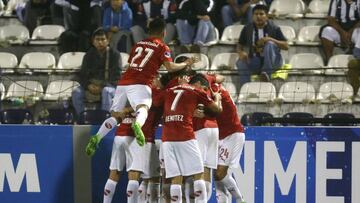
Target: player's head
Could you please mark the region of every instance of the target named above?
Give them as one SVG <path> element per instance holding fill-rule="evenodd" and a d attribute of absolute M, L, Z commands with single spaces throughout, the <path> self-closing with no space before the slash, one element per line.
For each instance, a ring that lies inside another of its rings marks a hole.
<path fill-rule="evenodd" d="M 107 38 L 105 30 L 101 27 L 99 27 L 93 32 L 92 37 L 92 43 L 95 48 L 100 52 L 105 51 L 109 44 L 109 42 Z"/>
<path fill-rule="evenodd" d="M 154 36 L 160 37 L 164 37 L 165 35 L 165 30 L 166 24 L 164 20 L 160 18 L 156 18 L 150 22 L 149 25 L 149 35 Z"/>
<path fill-rule="evenodd" d="M 198 73 L 194 75 L 189 82 L 189 84 L 190 84 L 198 88 L 205 89 L 205 90 L 208 89 L 209 85 L 209 82 L 208 81 L 204 75 L 200 73 Z"/>
<path fill-rule="evenodd" d="M 253 20 L 255 24 L 255 25 L 260 26 L 264 26 L 266 23 L 268 19 L 268 14 L 267 16 L 268 11 L 268 7 L 266 5 L 260 4 L 258 4 L 252 9 L 253 13 Z"/>

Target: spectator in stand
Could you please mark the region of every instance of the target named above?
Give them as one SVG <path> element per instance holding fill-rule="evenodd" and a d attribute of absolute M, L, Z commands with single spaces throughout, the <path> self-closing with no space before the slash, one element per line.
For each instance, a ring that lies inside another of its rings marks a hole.
<path fill-rule="evenodd" d="M 23 21 L 24 25 L 28 28 L 29 32 L 32 33 L 34 29 L 38 26 L 42 24 L 51 24 L 51 18 L 50 7 L 51 1 L 49 0 L 31 0 L 26 3 L 24 9 L 22 10 L 21 7 L 16 8 L 18 9 L 23 11 L 19 12 L 18 11 L 19 19 Z"/>
<path fill-rule="evenodd" d="M 63 8 L 62 14 L 65 28 L 67 30 L 71 30 L 77 33 L 84 32 L 91 33 L 97 28 L 101 25 L 102 0 L 79 1 L 77 0 L 55 0 L 54 4 Z"/>
<path fill-rule="evenodd" d="M 264 5 L 258 4 L 253 9 L 253 23 L 247 24 L 242 31 L 239 40 L 238 48 L 239 58 L 236 64 L 239 72 L 240 80 L 241 85 L 247 82 L 250 82 L 250 78 L 251 74 L 258 74 L 261 81 L 269 81 L 272 73 L 281 67 L 283 63 L 283 59 L 280 52 L 281 49 L 286 50 L 288 49 L 287 41 L 280 28 L 268 19 L 268 8 Z M 246 47 L 247 51 L 243 48 Z"/>
<path fill-rule="evenodd" d="M 215 28 L 211 21 L 210 17 L 210 13 L 214 6 L 214 0 L 197 0 L 189 1 L 185 0 L 181 0 L 177 2 L 178 6 L 176 23 L 177 31 L 181 45 L 185 45 L 186 46 L 194 44 L 201 46 L 215 39 Z"/>
<path fill-rule="evenodd" d="M 137 9 L 134 16 L 134 25 L 131 29 L 133 37 L 135 43 L 144 39 L 148 37 L 146 33 L 148 30 L 147 26 L 153 19 L 157 18 L 161 18 L 165 20 L 166 24 L 166 35 L 163 42 L 167 43 L 171 42 L 175 37 L 176 33 L 176 29 L 175 25 L 176 19 L 175 13 L 176 13 L 176 3 L 169 0 L 151 0 L 146 2 L 142 2 L 137 5 Z"/>
<path fill-rule="evenodd" d="M 358 92 L 360 85 L 360 28 L 356 28 L 353 33 L 352 36 L 352 41 L 355 45 L 355 47 L 353 50 L 353 54 L 355 59 L 352 59 L 348 64 L 349 71 L 348 72 L 348 78 L 350 83 L 353 87 L 354 92 L 354 96 L 356 96 Z"/>
<path fill-rule="evenodd" d="M 116 82 L 120 76 L 121 70 L 119 62 L 119 53 L 108 46 L 109 44 L 106 34 L 103 28 L 99 28 L 94 31 L 92 38 L 93 47 L 88 50 L 83 59 L 79 76 L 81 86 L 75 89 L 72 93 L 72 102 L 77 114 L 80 114 L 84 109 L 84 101 L 101 101 L 101 109 L 109 111 L 112 104 L 112 98 L 114 98 Z"/>
<path fill-rule="evenodd" d="M 346 47 L 350 48 L 352 45 L 352 38 L 357 37 L 353 35 L 355 34 L 354 29 L 359 29 L 360 25 L 360 0 L 333 0 L 330 2 L 330 6 L 328 14 L 328 24 L 323 27 L 320 32 L 320 36 L 323 48 L 325 55 L 325 59 L 326 65 L 333 54 L 334 44 L 340 44 Z"/>
<path fill-rule="evenodd" d="M 133 14 L 126 1 L 124 0 L 110 0 L 110 6 L 106 7 L 104 11 L 103 20 L 103 26 L 108 35 L 108 37 L 110 40 L 110 46 L 118 50 L 129 53 L 131 46 L 131 35 L 130 28 L 132 25 L 133 18 Z M 126 47 L 123 46 L 126 45 Z"/>
<path fill-rule="evenodd" d="M 268 2 L 270 6 L 272 0 L 271 1 L 253 0 L 227 0 L 228 4 L 222 7 L 221 11 L 224 27 L 226 27 L 233 24 L 238 21 L 241 21 L 243 18 L 243 23 L 247 24 L 252 22 L 252 11 L 253 7 L 257 4 L 265 4 L 265 6 Z"/>

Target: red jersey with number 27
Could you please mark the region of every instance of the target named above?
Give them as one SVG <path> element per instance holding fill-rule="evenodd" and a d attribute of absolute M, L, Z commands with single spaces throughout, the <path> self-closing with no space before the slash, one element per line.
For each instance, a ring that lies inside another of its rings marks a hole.
<path fill-rule="evenodd" d="M 149 38 L 136 43 L 133 47 L 130 54 L 128 62 L 129 62 L 129 67 L 119 80 L 118 85 L 132 85 L 137 84 L 150 85 L 154 78 L 158 75 L 158 71 L 160 67 L 164 61 L 172 62 L 171 52 L 168 46 L 161 41 L 163 40 L 156 38 Z"/>
<path fill-rule="evenodd" d="M 194 111 L 199 103 L 204 104 L 202 105 L 207 106 L 214 102 L 206 93 L 207 92 L 195 88 L 187 84 L 183 84 L 166 90 L 162 96 L 162 102 L 164 106 L 164 110 L 163 114 L 164 120 L 162 136 L 162 141 L 185 141 L 195 139 L 192 120 Z"/>

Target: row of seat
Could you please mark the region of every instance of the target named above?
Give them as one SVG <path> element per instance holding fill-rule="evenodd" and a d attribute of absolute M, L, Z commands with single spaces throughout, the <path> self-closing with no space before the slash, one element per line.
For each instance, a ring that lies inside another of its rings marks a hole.
<path fill-rule="evenodd" d="M 234 98 L 238 98 L 238 103 L 264 103 L 276 101 L 298 103 L 319 101 L 323 103 L 329 103 L 337 101 L 344 102 L 351 102 L 353 94 L 353 89 L 350 84 L 343 82 L 328 82 L 321 85 L 317 95 L 315 89 L 311 84 L 304 82 L 287 82 L 282 85 L 277 95 L 275 87 L 271 82 L 250 82 L 245 84 L 241 87 L 239 95 L 236 95 L 237 89 L 236 84 L 230 83 L 224 84 Z M 69 99 L 74 88 L 78 87 L 79 83 L 75 81 L 65 80 L 59 80 L 50 82 L 44 94 L 43 86 L 38 81 L 31 81 L 18 81 L 11 83 L 7 91 L 5 91 L 5 87 L 0 82 L 0 90 L 2 93 L 2 99 L 23 98 L 27 98 L 31 97 L 35 100 L 48 100 L 50 101 L 65 100 Z"/>
<path fill-rule="evenodd" d="M 86 110 L 80 113 L 80 114 L 76 120 L 73 113 L 70 109 L 47 109 L 45 114 L 35 123 L 48 124 L 72 125 L 74 123 L 82 125 L 100 125 L 106 118 L 110 117 L 110 113 L 103 110 Z M 30 124 L 34 123 L 33 115 L 28 109 L 8 109 L 6 110 L 0 111 L 0 124 Z M 305 112 L 290 112 L 283 115 L 280 123 L 284 126 L 294 125 L 297 126 L 311 126 L 315 124 L 310 121 L 315 117 L 311 113 Z M 241 122 L 244 126 L 251 126 L 272 125 L 276 122 L 270 122 L 274 117 L 273 115 L 267 112 L 255 112 L 242 115 Z M 355 116 L 350 113 L 328 113 L 324 117 L 322 125 L 327 126 L 351 126 L 356 125 L 355 122 L 347 122 L 347 120 L 354 120 Z"/>
<path fill-rule="evenodd" d="M 272 83 L 268 82 L 249 82 L 251 83 L 246 83 L 241 87 L 238 99 L 238 103 L 258 103 L 277 102 L 300 103 L 310 103 L 312 102 L 329 103 L 339 102 L 344 103 L 352 103 L 353 95 L 353 89 L 351 85 L 345 82 L 327 82 L 321 85 L 319 89 L 317 95 L 314 87 L 310 84 L 305 82 L 287 82 L 283 84 L 277 94 L 275 87 Z M 356 102 L 360 101 L 354 98 Z"/>
<path fill-rule="evenodd" d="M 314 18 L 326 18 L 330 3 L 330 0 L 312 0 L 309 5 L 306 9 L 306 4 L 301 0 L 273 0 L 270 6 L 269 12 L 274 14 L 277 17 L 297 18 L 301 17 Z"/>
<path fill-rule="evenodd" d="M 282 125 L 286 126 L 290 125 L 301 126 L 311 126 L 316 124 L 310 121 L 314 118 L 314 115 L 310 113 L 306 112 L 290 112 L 285 114 L 280 118 L 284 119 L 277 119 L 282 121 Z M 269 120 L 273 120 L 274 116 L 267 112 L 254 112 L 252 113 L 248 113 L 244 114 L 241 118 L 241 123 L 245 126 L 255 126 L 268 125 L 272 125 L 276 122 L 269 122 Z M 325 119 L 319 119 L 321 124 L 324 126 L 352 126 L 357 124 L 350 122 L 346 122 L 346 119 L 350 120 L 355 119 L 354 115 L 350 113 L 327 113 L 323 118 Z M 291 118 L 295 122 L 289 122 Z"/>
<path fill-rule="evenodd" d="M 74 114 L 70 109 L 48 109 L 43 117 L 39 118 L 36 123 L 47 124 L 52 124 L 71 125 L 75 123 L 82 125 L 100 125 L 106 118 L 110 117 L 110 113 L 108 111 L 100 110 L 89 110 L 83 111 L 76 120 Z M 31 124 L 35 123 L 34 118 L 32 114 L 29 110 L 25 109 L 7 109 L 0 112 L 0 124 Z"/>
<path fill-rule="evenodd" d="M 0 28 L 0 41 L 7 41 L 11 43 L 12 44 L 21 44 L 28 41 L 29 39 L 31 44 L 57 44 L 57 41 L 61 33 L 65 31 L 64 27 L 60 25 L 41 25 L 35 28 L 30 39 L 30 34 L 28 29 L 24 26 L 19 24 L 14 24 L 10 25 L 2 26 Z"/>
<path fill-rule="evenodd" d="M 5 52 L 0 52 L 0 65 L 2 73 L 13 73 L 17 68 L 30 71 L 41 72 L 62 72 L 77 71 L 80 69 L 83 58 L 85 54 L 84 52 L 69 52 L 61 55 L 57 64 L 55 58 L 51 53 L 43 52 L 29 52 L 23 56 L 19 64 L 17 58 L 14 54 Z M 300 73 L 307 72 L 324 74 L 335 75 L 343 75 L 349 60 L 353 59 L 352 55 L 341 54 L 332 56 L 327 66 L 325 66 L 322 57 L 313 53 L 299 53 L 292 56 L 289 62 L 293 68 L 298 70 L 291 73 Z M 175 59 L 181 56 L 186 56 L 190 57 L 193 56 L 198 57 L 202 60 L 194 64 L 194 69 L 199 70 L 210 70 L 212 71 L 221 70 L 225 68 L 229 70 L 235 70 L 236 68 L 235 64 L 238 59 L 238 53 L 220 53 L 216 55 L 210 65 L 210 60 L 205 54 L 195 53 L 184 53 L 178 55 Z M 121 62 L 123 70 L 127 68 L 129 55 L 126 53 L 120 53 Z M 303 72 L 297 69 L 304 69 Z"/>
<path fill-rule="evenodd" d="M 299 45 L 316 46 L 320 45 L 319 33 L 320 31 L 321 26 L 317 25 L 305 26 L 301 28 L 298 34 L 297 35 L 293 27 L 284 25 L 279 25 L 280 28 L 286 38 L 287 38 L 289 45 Z M 219 39 L 219 44 L 237 44 L 242 30 L 244 27 L 244 25 L 236 24 L 237 25 L 232 25 L 228 26 L 225 28 L 220 40 Z"/>
<path fill-rule="evenodd" d="M 53 81 L 49 83 L 46 90 L 44 95 L 44 88 L 39 82 L 35 81 L 27 80 L 18 81 L 11 83 L 6 92 L 4 85 L 0 83 L 1 100 L 11 100 L 17 98 L 30 98 L 34 100 L 46 100 L 50 101 L 67 100 L 70 98 L 73 90 L 80 85 L 78 82 L 69 80 L 59 80 Z"/>
<path fill-rule="evenodd" d="M 14 54 L 5 52 L 0 52 L 0 66 L 2 73 L 13 73 L 17 68 L 30 71 L 41 72 L 50 72 L 54 71 L 59 72 L 66 72 L 77 71 L 80 69 L 85 52 L 71 52 L 65 53 L 61 55 L 57 64 L 56 65 L 56 60 L 53 54 L 46 52 L 30 52 L 25 54 L 21 59 L 20 63 L 18 65 L 18 59 Z M 121 64 L 123 64 L 123 67 L 127 65 L 128 61 L 129 55 L 125 53 L 120 53 L 121 57 Z"/>

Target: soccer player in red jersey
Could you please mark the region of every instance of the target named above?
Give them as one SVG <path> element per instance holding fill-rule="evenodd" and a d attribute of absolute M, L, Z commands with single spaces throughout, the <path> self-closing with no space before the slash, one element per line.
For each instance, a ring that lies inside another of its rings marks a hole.
<path fill-rule="evenodd" d="M 198 141 L 199 146 L 202 156 L 204 164 L 204 177 L 206 185 L 207 197 L 208 201 L 211 197 L 212 193 L 212 188 L 211 179 L 212 181 L 211 172 L 212 169 L 217 169 L 218 157 L 218 146 L 219 134 L 217 122 L 215 117 L 203 116 L 204 114 L 203 105 L 199 105 L 196 113 L 200 113 L 200 117 L 194 116 L 193 121 L 193 126 L 195 133 L 196 140 Z M 220 75 L 216 74 L 204 74 L 204 75 L 208 81 L 210 87 L 216 83 L 220 83 L 224 81 L 224 77 Z M 211 92 L 209 90 L 207 94 L 211 96 Z M 187 194 L 187 192 L 184 193 Z"/>
<path fill-rule="evenodd" d="M 158 203 L 160 196 L 160 164 L 159 157 L 155 143 L 155 132 L 161 120 L 163 112 L 162 107 L 157 107 L 153 105 L 149 110 L 149 114 L 145 123 L 142 129 L 146 139 L 146 143 L 144 147 L 143 146 L 144 154 L 143 158 L 144 164 L 144 172 L 141 176 L 143 180 L 139 188 L 139 203 Z M 152 98 L 154 103 L 158 103 L 158 99 L 160 98 L 162 92 L 160 83 L 158 79 L 155 79 L 152 86 Z"/>
<path fill-rule="evenodd" d="M 190 85 L 188 84 L 179 85 L 166 90 L 163 95 L 161 102 L 164 107 L 164 111 L 163 115 L 164 119 L 162 138 L 162 151 L 165 165 L 166 177 L 171 179 L 170 193 L 172 202 L 182 202 L 182 197 L 181 186 L 183 182 L 183 176 L 193 176 L 194 180 L 195 202 L 207 202 L 207 199 L 205 183 L 203 179 L 203 163 L 199 147 L 195 138 L 192 122 L 193 114 L 196 108 L 199 103 L 203 104 L 205 108 L 212 112 L 217 113 L 221 113 L 221 96 L 218 94 L 214 94 L 215 100 L 214 102 L 201 88 L 208 87 L 208 82 L 202 74 L 197 74 L 190 80 Z"/>
<path fill-rule="evenodd" d="M 138 181 L 139 181 L 141 173 L 145 172 L 144 171 L 144 163 L 143 156 L 141 156 L 144 152 L 143 148 L 136 143 L 133 131 L 131 128 L 131 125 L 135 118 L 133 114 L 132 108 L 126 108 L 126 113 L 121 114 L 117 113 L 116 115 L 119 120 L 123 117 L 121 125 L 117 128 L 114 139 L 110 165 L 110 173 L 109 178 L 105 184 L 104 193 L 104 203 L 111 203 L 116 187 L 121 175 L 121 172 L 126 165 L 126 171 L 128 171 L 128 178 L 127 195 L 128 197 L 127 202 L 132 203 L 137 203 L 138 194 L 137 193 L 139 185 Z"/>
<path fill-rule="evenodd" d="M 234 198 L 239 202 L 244 202 L 243 196 L 238 188 L 234 179 L 228 172 L 228 168 L 235 168 L 239 166 L 239 162 L 242 151 L 245 141 L 245 136 L 243 126 L 241 125 L 236 106 L 231 97 L 228 91 L 220 85 L 215 84 L 212 87 L 213 90 L 219 89 L 222 99 L 222 104 L 223 110 L 217 117 L 216 116 L 219 130 L 219 143 L 218 166 L 215 175 L 216 187 L 217 199 L 219 203 L 227 203 L 227 196 L 226 194 L 228 190 Z"/>
<path fill-rule="evenodd" d="M 162 40 L 165 34 L 165 22 L 161 19 L 155 19 L 149 23 L 149 33 L 150 37 L 144 40 L 137 42 L 132 49 L 129 59 L 129 67 L 119 80 L 112 106 L 111 111 L 115 112 L 123 109 L 128 101 L 137 114 L 134 122 L 131 126 L 135 134 L 136 140 L 141 147 L 145 144 L 145 138 L 141 128 L 145 122 L 148 114 L 148 110 L 151 106 L 151 89 L 149 86 L 154 78 L 158 75 L 158 71 L 161 65 L 164 65 L 168 71 L 175 71 L 183 69 L 183 68 L 196 62 L 196 58 L 190 58 L 182 63 L 173 63 L 170 50 L 168 46 L 164 44 Z M 118 121 L 112 116 L 104 121 L 96 135 L 92 136 L 86 148 L 87 155 L 93 155 L 95 152 L 98 145 L 102 138 L 118 124 Z"/>

